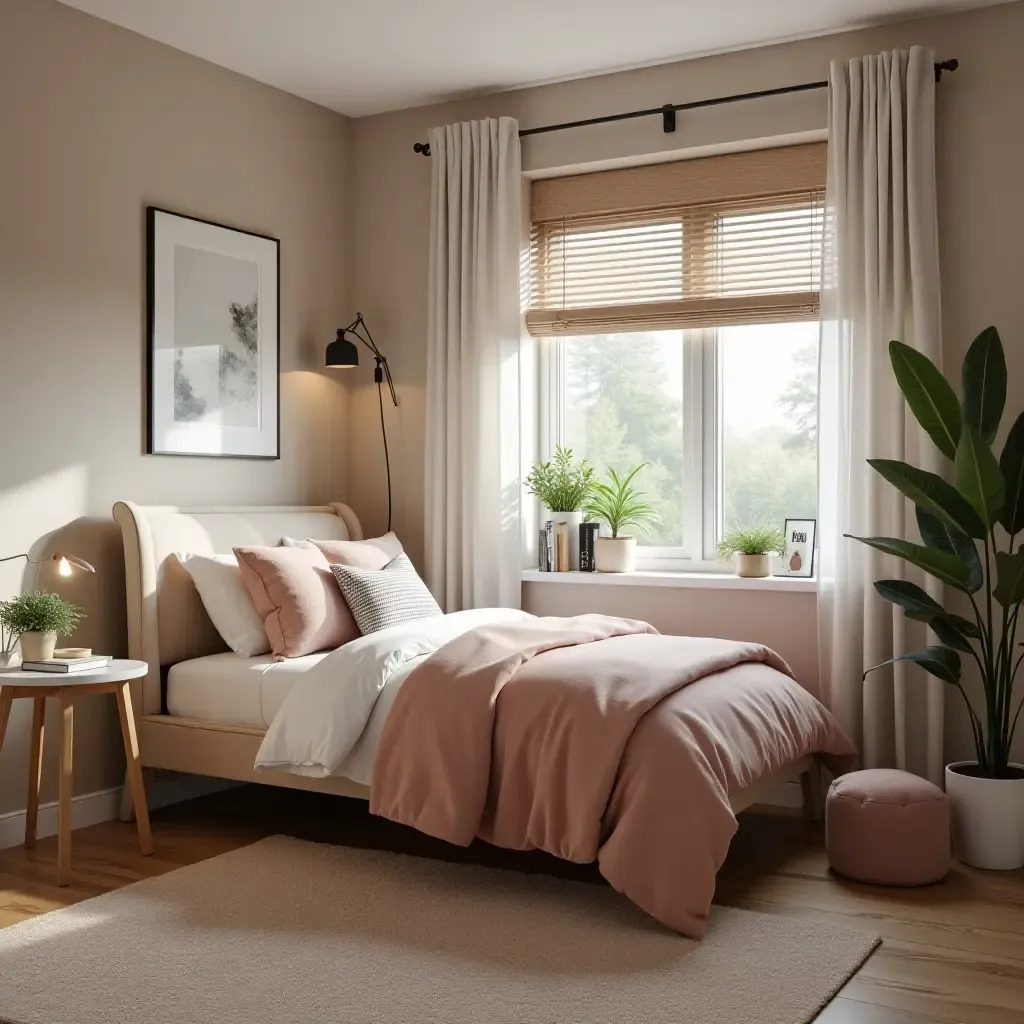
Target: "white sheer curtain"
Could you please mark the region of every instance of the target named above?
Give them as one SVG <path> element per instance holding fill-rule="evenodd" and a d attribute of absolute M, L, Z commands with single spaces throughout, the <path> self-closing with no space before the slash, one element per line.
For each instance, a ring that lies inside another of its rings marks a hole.
<path fill-rule="evenodd" d="M 429 289 L 426 466 L 426 563 L 428 584 L 445 611 L 488 606 L 520 606 L 519 351 L 521 317 L 519 283 L 521 181 L 518 125 L 514 119 L 500 118 L 450 125 L 430 131 L 432 174 Z"/>
<path fill-rule="evenodd" d="M 914 346 L 941 366 L 940 299 L 934 147 L 934 59 L 931 51 L 918 47 L 832 64 L 830 76 L 829 146 L 824 283 L 822 292 L 821 407 L 819 477 L 820 561 L 818 611 L 822 696 L 858 744 L 866 767 L 899 766 L 938 781 L 942 779 L 944 684 L 905 662 L 862 678 L 865 669 L 927 642 L 914 625 L 874 593 L 873 580 L 909 576 L 900 563 L 842 535 L 917 537 L 912 507 L 865 463 L 868 457 L 899 459 L 939 472 L 939 457 L 906 410 L 890 366 L 887 343 L 894 338 Z"/>

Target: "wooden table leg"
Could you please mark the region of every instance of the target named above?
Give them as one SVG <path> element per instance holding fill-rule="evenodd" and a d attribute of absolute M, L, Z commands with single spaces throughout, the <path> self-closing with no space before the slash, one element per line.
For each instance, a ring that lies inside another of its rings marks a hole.
<path fill-rule="evenodd" d="M 74 717 L 73 698 L 70 693 L 62 692 L 59 697 L 61 710 L 61 739 L 59 763 L 58 847 L 58 869 L 57 882 L 58 886 L 68 885 L 70 880 L 71 858 L 71 823 L 73 784 L 73 735 Z"/>
<path fill-rule="evenodd" d="M 12 691 L 10 687 L 0 687 L 0 749 L 2 749 L 5 734 L 11 711 L 13 700 Z"/>
<path fill-rule="evenodd" d="M 30 740 L 29 770 L 25 834 L 24 846 L 32 849 L 36 843 L 39 798 L 42 774 L 42 760 L 46 701 L 46 697 L 36 697 L 33 702 L 34 706 Z"/>
<path fill-rule="evenodd" d="M 145 791 L 129 682 L 117 685 L 116 695 L 126 758 L 126 782 L 130 785 L 141 851 L 144 856 L 154 853 Z"/>

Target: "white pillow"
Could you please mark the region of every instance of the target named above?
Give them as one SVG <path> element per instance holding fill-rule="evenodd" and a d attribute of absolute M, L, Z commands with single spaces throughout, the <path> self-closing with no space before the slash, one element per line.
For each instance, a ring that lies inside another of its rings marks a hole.
<path fill-rule="evenodd" d="M 272 649 L 265 630 L 263 619 L 258 613 L 240 573 L 235 556 L 231 554 L 210 556 L 178 553 L 178 559 L 191 576 L 211 621 L 229 647 L 244 658 L 267 653 Z"/>

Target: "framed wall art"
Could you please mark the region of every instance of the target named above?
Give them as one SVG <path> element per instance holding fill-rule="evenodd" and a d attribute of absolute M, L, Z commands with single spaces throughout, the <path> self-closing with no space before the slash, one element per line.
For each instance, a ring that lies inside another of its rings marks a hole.
<path fill-rule="evenodd" d="M 276 459 L 280 457 L 279 316 L 279 240 L 148 206 L 147 210 L 148 410 L 147 452 L 153 454 Z"/>
<path fill-rule="evenodd" d="M 783 576 L 808 578 L 814 576 L 814 559 L 816 535 L 816 519 L 786 519 L 784 532 L 785 550 L 781 558 L 776 576 Z"/>

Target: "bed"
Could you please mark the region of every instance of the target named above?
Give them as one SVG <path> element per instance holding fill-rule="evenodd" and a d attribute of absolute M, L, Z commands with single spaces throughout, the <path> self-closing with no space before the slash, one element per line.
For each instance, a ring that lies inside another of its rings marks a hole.
<path fill-rule="evenodd" d="M 348 505 L 185 508 L 117 502 L 112 512 L 122 531 L 125 559 L 129 654 L 149 664 L 149 674 L 132 685 L 143 767 L 369 799 L 369 764 L 373 756 L 372 744 L 364 744 L 359 764 L 347 762 L 329 778 L 312 778 L 281 771 L 255 770 L 254 762 L 270 722 L 303 672 L 326 656 L 320 654 L 276 664 L 269 656 L 245 659 L 228 651 L 209 619 L 191 579 L 174 556 L 179 551 L 207 554 L 229 554 L 234 546 L 252 544 L 279 545 L 285 536 L 356 541 L 363 536 L 359 520 Z M 816 763 L 809 756 L 790 763 L 747 788 L 730 794 L 730 804 L 737 813 L 765 799 L 787 782 L 801 780 L 805 813 L 818 818 L 821 806 L 821 783 Z M 384 701 L 366 730 L 377 729 L 388 708 Z"/>

